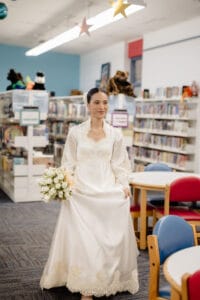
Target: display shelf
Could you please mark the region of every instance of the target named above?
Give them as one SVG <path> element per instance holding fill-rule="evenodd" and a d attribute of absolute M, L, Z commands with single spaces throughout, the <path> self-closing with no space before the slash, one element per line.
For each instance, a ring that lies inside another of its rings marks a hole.
<path fill-rule="evenodd" d="M 12 91 L 0 94 L 1 103 L 0 110 L 1 130 L 3 133 L 1 137 L 1 143 L 2 147 L 0 155 L 1 167 L 0 188 L 15 202 L 19 202 L 40 201 L 41 197 L 40 192 L 39 181 L 46 167 L 46 164 L 34 164 L 33 160 L 34 158 L 34 148 L 43 148 L 48 144 L 48 140 L 46 136 L 35 135 L 35 131 L 39 132 L 38 125 L 20 126 L 20 115 L 25 106 L 30 108 L 37 107 L 40 113 L 40 120 L 44 121 L 46 119 L 48 111 L 48 93 L 45 91 L 36 91 L 14 90 Z M 44 133 L 40 129 L 40 133 Z M 16 126 L 12 127 L 14 123 Z"/>
<path fill-rule="evenodd" d="M 184 171 L 195 171 L 196 169 L 195 165 L 198 158 L 196 154 L 197 130 L 197 113 L 200 99 L 194 98 L 182 100 L 183 99 L 171 98 L 143 99 L 135 99 L 136 105 L 136 111 L 134 119 L 133 151 L 135 171 L 141 171 L 147 163 L 162 162 L 166 163 L 175 170 Z"/>

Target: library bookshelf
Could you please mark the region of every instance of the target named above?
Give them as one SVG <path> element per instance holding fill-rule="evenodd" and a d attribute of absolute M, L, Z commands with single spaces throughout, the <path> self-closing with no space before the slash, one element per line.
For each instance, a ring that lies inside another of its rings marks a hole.
<path fill-rule="evenodd" d="M 70 96 L 54 97 L 50 97 L 49 102 L 49 108 L 47 122 L 49 142 L 52 146 L 55 166 L 60 166 L 61 160 L 66 139 L 69 129 L 73 126 L 79 124 L 87 119 L 87 111 L 85 101 L 85 95 L 80 95 L 76 96 Z"/>
<path fill-rule="evenodd" d="M 199 143 L 197 133 L 199 125 L 198 116 L 200 99 L 196 98 L 181 99 L 175 98 L 142 99 L 141 99 L 137 98 L 135 102 L 136 107 L 135 111 L 133 135 L 133 147 L 134 171 L 142 171 L 145 165 L 155 162 L 163 162 L 168 164 L 173 169 L 177 171 L 197 171 L 197 161 L 199 160 L 197 148 Z"/>

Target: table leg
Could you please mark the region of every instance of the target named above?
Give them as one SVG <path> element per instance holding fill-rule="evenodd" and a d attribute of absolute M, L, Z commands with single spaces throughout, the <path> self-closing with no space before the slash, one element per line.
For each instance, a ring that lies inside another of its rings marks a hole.
<path fill-rule="evenodd" d="M 141 195 L 140 212 L 140 249 L 142 250 L 146 249 L 147 245 L 147 233 L 146 224 L 147 226 L 146 219 L 147 215 L 146 211 L 147 199 L 147 194 L 146 190 L 142 189 L 141 190 Z"/>
<path fill-rule="evenodd" d="M 134 190 L 133 203 L 135 206 L 138 205 L 139 205 L 139 189 L 135 188 Z M 138 232 L 138 218 L 134 218 L 133 222 L 135 231 Z"/>
<path fill-rule="evenodd" d="M 134 205 L 138 205 L 139 203 L 139 189 L 135 188 L 134 191 L 133 203 Z"/>

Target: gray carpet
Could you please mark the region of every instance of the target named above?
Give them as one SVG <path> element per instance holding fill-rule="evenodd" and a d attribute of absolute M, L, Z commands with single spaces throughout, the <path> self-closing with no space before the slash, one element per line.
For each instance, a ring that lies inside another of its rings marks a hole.
<path fill-rule="evenodd" d="M 59 210 L 59 205 L 56 203 L 46 204 L 42 202 L 18 203 L 14 203 L 0 190 L 0 300 L 34 300 L 43 299 L 47 300 L 54 299 L 60 300 L 69 299 L 76 300 L 80 299 L 80 295 L 70 293 L 65 287 L 42 291 L 39 286 L 39 282 L 44 265 L 47 259 L 49 249 L 51 240 Z M 140 289 L 138 293 L 134 295 L 127 293 L 120 293 L 114 296 L 107 298 L 103 297 L 97 299 L 120 300 L 131 300 L 148 299 L 148 256 L 147 251 L 141 251 L 138 261 L 139 267 L 139 273 Z"/>

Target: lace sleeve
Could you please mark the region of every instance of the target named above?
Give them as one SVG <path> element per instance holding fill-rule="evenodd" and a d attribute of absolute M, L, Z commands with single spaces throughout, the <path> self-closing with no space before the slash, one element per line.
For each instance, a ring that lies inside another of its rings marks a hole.
<path fill-rule="evenodd" d="M 65 167 L 73 176 L 74 172 L 76 164 L 77 143 L 77 139 L 75 133 L 75 127 L 72 127 L 69 132 L 67 138 L 64 148 L 63 154 L 61 162 L 61 166 Z"/>
<path fill-rule="evenodd" d="M 129 160 L 127 151 L 124 143 L 123 136 L 121 131 L 117 131 L 113 147 L 113 151 L 111 161 L 111 166 L 115 175 L 116 179 L 116 181 L 120 183 L 124 187 L 129 187 L 129 176 L 131 172 L 131 165 Z"/>

